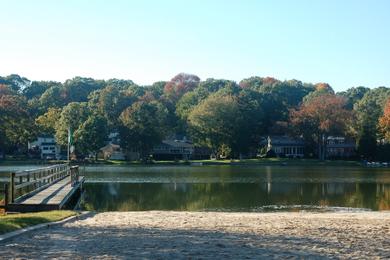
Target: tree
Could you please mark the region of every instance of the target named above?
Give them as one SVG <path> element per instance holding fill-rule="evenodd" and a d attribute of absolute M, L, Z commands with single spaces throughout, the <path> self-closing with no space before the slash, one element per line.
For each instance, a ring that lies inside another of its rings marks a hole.
<path fill-rule="evenodd" d="M 274 113 L 274 108 L 272 101 L 269 97 L 269 94 L 260 93 L 249 89 L 242 89 L 237 97 L 241 118 L 239 125 L 240 129 L 238 129 L 234 150 L 238 152 L 239 154 L 246 153 L 252 150 L 257 150 L 262 136 L 267 134 L 268 127 L 272 124 L 270 114 Z"/>
<path fill-rule="evenodd" d="M 137 101 L 123 111 L 120 116 L 120 120 L 122 125 L 120 129 L 121 141 L 121 146 L 128 150 L 135 150 L 139 152 L 143 160 L 147 160 L 151 150 L 154 146 L 160 143 L 167 133 L 166 124 L 168 113 L 167 109 L 159 102 L 155 101 L 149 102 L 141 101 Z"/>
<path fill-rule="evenodd" d="M 173 78 L 168 82 L 166 84 L 164 88 L 164 94 L 171 100 L 175 102 L 181 98 L 184 94 L 190 91 L 191 91 L 197 87 L 200 81 L 199 77 L 195 75 L 183 73 L 180 73 Z"/>
<path fill-rule="evenodd" d="M 346 107 L 351 110 L 352 110 L 355 104 L 363 98 L 366 93 L 370 91 L 370 89 L 362 86 L 358 86 L 360 87 L 353 87 L 345 91 L 337 93 L 337 95 L 345 97 L 347 101 L 346 100 L 347 104 Z"/>
<path fill-rule="evenodd" d="M 121 89 L 115 86 L 107 86 L 106 88 L 94 92 L 90 96 L 89 105 L 91 109 L 95 109 L 107 119 L 108 125 L 110 129 L 114 129 L 118 128 L 119 122 L 119 117 L 123 110 L 129 106 L 138 99 L 137 97 L 132 95 L 128 93 L 127 89 Z"/>
<path fill-rule="evenodd" d="M 237 88 L 236 83 L 232 81 L 226 80 L 208 79 L 200 83 L 198 87 L 197 87 L 192 91 L 188 92 L 182 96 L 176 104 L 176 108 L 175 112 L 178 118 L 179 123 L 183 132 L 186 132 L 187 127 L 187 120 L 190 113 L 201 101 L 205 99 L 210 95 L 218 91 L 223 90 L 234 88 Z"/>
<path fill-rule="evenodd" d="M 87 119 L 89 115 L 88 107 L 86 102 L 72 102 L 63 108 L 61 113 L 60 118 L 55 128 L 56 132 L 55 136 L 57 141 L 60 145 L 66 146 L 68 141 L 68 129 L 70 128 L 73 132 L 77 130 Z M 77 150 L 77 143 L 75 143 L 76 147 Z"/>
<path fill-rule="evenodd" d="M 19 150 L 25 150 L 27 142 L 31 140 L 35 135 L 35 129 L 33 119 L 29 114 L 28 105 L 25 98 L 19 95 L 12 89 L 4 85 L 0 85 L 0 145 L 10 152 L 13 152 Z"/>
<path fill-rule="evenodd" d="M 72 79 L 65 81 L 62 88 L 61 95 L 64 99 L 66 103 L 75 102 L 84 102 L 88 101 L 88 97 L 90 93 L 96 90 L 105 88 L 105 82 L 101 80 L 95 80 L 91 78 L 76 77 Z"/>
<path fill-rule="evenodd" d="M 109 80 L 105 82 L 106 86 L 111 86 L 116 88 L 120 90 L 124 90 L 127 89 L 132 86 L 136 84 L 131 80 L 113 79 L 109 79 Z"/>
<path fill-rule="evenodd" d="M 379 120 L 379 127 L 383 135 L 384 139 L 388 142 L 390 142 L 390 99 L 388 99 L 386 105 L 384 109 L 383 115 Z"/>
<path fill-rule="evenodd" d="M 238 84 L 234 81 L 210 78 L 202 81 L 195 75 L 180 73 L 167 82 L 161 81 L 149 86 L 137 86 L 132 80 L 111 79 L 106 81 L 79 77 L 67 80 L 63 83 L 47 81 L 32 81 L 15 74 L 0 78 L 0 146 L 7 151 L 21 150 L 36 133 L 45 134 L 55 134 L 59 143 L 66 146 L 69 126 L 74 131 L 77 151 L 85 153 L 96 152 L 107 132 L 120 131 L 123 147 L 130 150 L 139 150 L 145 159 L 153 146 L 169 135 L 174 134 L 187 135 L 198 145 L 211 147 L 217 153 L 236 158 L 242 154 L 250 154 L 258 149 L 260 138 L 270 134 L 287 134 L 291 128 L 296 135 L 305 137 L 306 141 L 314 150 L 319 149 L 320 158 L 325 158 L 326 136 L 336 134 L 351 134 L 357 141 L 359 153 L 364 157 L 376 159 L 390 148 L 382 144 L 389 142 L 387 120 L 388 108 L 384 106 L 390 97 L 390 89 L 385 87 L 370 89 L 363 87 L 351 88 L 335 95 L 333 89 L 326 83 L 312 84 L 294 80 L 281 81 L 271 77 L 252 77 L 244 79 Z M 88 129 L 95 129 L 92 134 L 88 134 Z M 346 103 L 342 105 L 343 97 Z"/>
<path fill-rule="evenodd" d="M 269 89 L 271 89 L 273 85 L 281 81 L 271 77 L 265 77 L 265 78 L 255 76 L 257 77 L 252 77 L 241 80 L 239 84 L 241 88 L 250 88 L 257 91 L 262 92 L 269 92 Z"/>
<path fill-rule="evenodd" d="M 387 101 L 390 97 L 390 88 L 380 87 L 375 89 L 372 89 L 365 94 L 362 99 L 357 102 L 354 106 L 354 110 L 356 115 L 356 119 L 354 123 L 354 127 L 355 135 L 357 139 L 358 149 L 359 153 L 366 158 L 373 158 L 376 156 L 375 151 L 376 143 L 379 138 L 378 125 L 379 119 L 383 114 L 384 108 Z"/>
<path fill-rule="evenodd" d="M 74 141 L 76 145 L 77 150 L 83 154 L 90 153 L 94 153 L 96 160 L 99 149 L 103 147 L 108 136 L 107 123 L 106 119 L 102 116 L 95 114 L 91 114 L 85 122 L 82 123 L 74 133 Z"/>
<path fill-rule="evenodd" d="M 212 149 L 219 155 L 222 148 L 227 151 L 227 147 L 233 150 L 236 146 L 236 139 L 240 126 L 241 117 L 238 100 L 230 95 L 221 95 L 216 93 L 210 96 L 199 104 L 199 105 L 192 110 L 188 118 L 188 122 L 192 135 L 197 145 L 206 146 Z"/>
<path fill-rule="evenodd" d="M 42 95 L 45 91 L 54 86 L 60 87 L 62 85 L 60 82 L 48 81 L 34 81 L 30 83 L 32 84 L 26 86 L 22 91 L 22 93 L 27 99 L 38 98 Z"/>
<path fill-rule="evenodd" d="M 311 92 L 303 98 L 303 102 L 307 102 L 318 97 L 320 97 L 323 95 L 328 95 L 326 94 L 333 95 L 334 95 L 334 91 L 329 84 L 325 83 L 316 83 L 318 84 L 314 85 L 314 91 Z"/>
<path fill-rule="evenodd" d="M 292 125 L 298 133 L 303 133 L 305 137 L 314 136 L 318 146 L 318 155 L 319 159 L 324 160 L 326 157 L 326 147 L 327 137 L 330 135 L 346 134 L 348 130 L 348 121 L 352 119 L 352 113 L 345 108 L 346 102 L 344 98 L 331 94 L 325 94 L 313 97 L 303 104 L 296 110 L 291 110 L 290 117 Z"/>
<path fill-rule="evenodd" d="M 27 78 L 19 76 L 20 75 L 15 74 L 11 74 L 11 75 L 4 77 L 0 77 L 0 84 L 6 85 L 11 89 L 14 91 L 19 93 L 19 92 L 23 91 L 23 89 L 27 87 L 32 83 Z"/>
<path fill-rule="evenodd" d="M 62 108 L 49 108 L 47 112 L 37 118 L 36 118 L 35 122 L 38 127 L 38 129 L 40 133 L 54 135 L 56 131 L 56 125 L 59 121 L 61 117 Z"/>
<path fill-rule="evenodd" d="M 40 97 L 39 100 L 41 110 L 45 111 L 49 108 L 59 108 L 63 107 L 66 103 L 65 97 L 62 90 L 62 86 L 55 85 L 46 90 Z"/>
<path fill-rule="evenodd" d="M 242 89 L 255 91 L 266 96 L 270 101 L 264 109 L 268 111 L 267 116 L 267 123 L 271 128 L 276 122 L 283 121 L 287 121 L 289 116 L 289 110 L 292 108 L 296 108 L 302 101 L 305 96 L 308 96 L 316 90 L 316 86 L 309 84 L 304 84 L 298 80 L 280 81 L 270 77 L 263 78 L 259 77 L 250 77 L 252 78 L 243 79 L 239 84 Z"/>

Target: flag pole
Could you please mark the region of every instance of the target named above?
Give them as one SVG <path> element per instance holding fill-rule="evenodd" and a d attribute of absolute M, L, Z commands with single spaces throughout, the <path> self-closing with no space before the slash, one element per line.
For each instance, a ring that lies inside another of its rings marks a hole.
<path fill-rule="evenodd" d="M 71 132 L 69 127 L 68 130 L 68 140 L 67 155 L 67 159 L 69 165 L 70 162 L 70 141 L 71 137 L 70 136 Z"/>

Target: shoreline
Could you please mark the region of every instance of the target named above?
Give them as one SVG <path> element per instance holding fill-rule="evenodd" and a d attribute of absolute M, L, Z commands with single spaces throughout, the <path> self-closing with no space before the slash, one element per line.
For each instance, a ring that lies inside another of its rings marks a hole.
<path fill-rule="evenodd" d="M 141 211 L 137 212 L 110 212 L 98 213 L 88 218 L 78 220 L 48 229 L 35 231 L 0 245 L 3 254 L 18 258 L 37 258 L 54 257 L 77 258 L 164 258 L 249 258 L 289 257 L 310 258 L 390 258 L 390 212 L 329 213 L 295 212 L 285 213 L 190 212 L 170 211 Z"/>
<path fill-rule="evenodd" d="M 340 166 L 347 167 L 351 166 L 364 167 L 360 160 L 328 160 L 322 161 L 317 159 L 313 159 L 269 158 L 260 158 L 262 159 L 224 160 L 195 160 L 181 161 L 153 161 L 149 163 L 144 163 L 136 161 L 120 161 L 100 160 L 96 162 L 92 161 L 80 162 L 71 162 L 84 166 L 133 166 L 135 167 L 140 166 L 144 167 L 153 166 L 197 166 L 220 165 L 243 166 L 250 165 L 257 166 L 255 165 L 264 166 L 311 166 L 315 165 L 320 166 Z M 0 166 L 13 166 L 34 165 L 38 166 L 43 165 L 59 164 L 66 163 L 66 161 L 58 161 L 28 160 L 0 160 Z"/>

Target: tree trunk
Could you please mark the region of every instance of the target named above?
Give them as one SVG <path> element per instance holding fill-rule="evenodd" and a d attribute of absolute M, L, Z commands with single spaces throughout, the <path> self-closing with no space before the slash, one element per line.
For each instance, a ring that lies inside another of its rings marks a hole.
<path fill-rule="evenodd" d="M 318 156 L 319 160 L 323 160 L 322 161 L 326 159 L 327 141 L 327 136 L 324 134 L 320 134 L 318 140 Z"/>
<path fill-rule="evenodd" d="M 322 143 L 321 139 L 322 135 L 319 135 L 318 138 L 318 159 L 321 160 L 322 160 Z"/>
<path fill-rule="evenodd" d="M 327 135 L 324 134 L 323 137 L 323 160 L 326 160 L 327 158 Z"/>

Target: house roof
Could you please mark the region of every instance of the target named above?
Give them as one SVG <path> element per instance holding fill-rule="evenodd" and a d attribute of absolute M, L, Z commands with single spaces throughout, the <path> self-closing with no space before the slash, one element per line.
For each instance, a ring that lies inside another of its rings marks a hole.
<path fill-rule="evenodd" d="M 271 145 L 288 146 L 297 145 L 302 146 L 304 145 L 304 141 L 303 139 L 298 137 L 296 138 L 291 137 L 287 136 L 269 136 L 269 138 Z"/>
<path fill-rule="evenodd" d="M 189 143 L 173 140 L 166 140 L 162 141 L 163 144 L 174 147 L 180 147 L 189 148 L 193 148 L 193 145 Z"/>
<path fill-rule="evenodd" d="M 120 147 L 120 145 L 110 143 L 105 146 L 101 148 L 100 149 L 100 150 L 115 149 L 119 149 Z"/>

